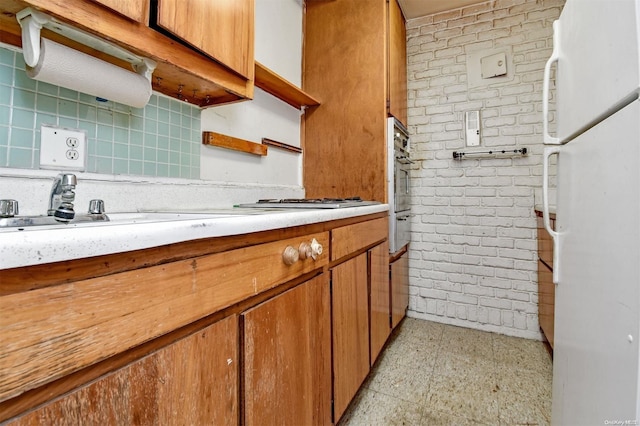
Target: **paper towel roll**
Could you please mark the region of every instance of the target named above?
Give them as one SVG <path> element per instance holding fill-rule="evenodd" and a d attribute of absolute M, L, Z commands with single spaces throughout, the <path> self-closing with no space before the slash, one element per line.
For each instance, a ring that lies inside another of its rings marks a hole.
<path fill-rule="evenodd" d="M 114 65 L 47 39 L 41 37 L 41 51 L 39 60 L 35 67 L 26 67 L 27 75 L 34 79 L 135 107 L 142 108 L 148 103 L 152 91 L 151 82 L 141 75 L 123 69 Z"/>

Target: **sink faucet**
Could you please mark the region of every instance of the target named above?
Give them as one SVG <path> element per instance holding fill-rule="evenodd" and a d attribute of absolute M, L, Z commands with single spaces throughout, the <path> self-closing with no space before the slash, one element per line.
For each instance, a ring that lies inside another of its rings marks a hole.
<path fill-rule="evenodd" d="M 50 216 L 54 216 L 55 219 L 60 222 L 70 222 L 75 216 L 74 207 L 73 202 L 75 198 L 74 190 L 77 184 L 77 180 L 75 174 L 66 174 L 60 173 L 54 180 L 50 195 L 48 214 Z"/>

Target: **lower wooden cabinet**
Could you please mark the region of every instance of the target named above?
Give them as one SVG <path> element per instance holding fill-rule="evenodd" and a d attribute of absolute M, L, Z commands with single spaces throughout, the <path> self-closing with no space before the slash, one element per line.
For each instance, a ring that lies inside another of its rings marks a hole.
<path fill-rule="evenodd" d="M 244 335 L 243 345 L 244 349 L 244 425 L 331 425 L 331 347 L 329 286 L 327 274 L 323 274 L 255 307 L 242 314 Z"/>
<path fill-rule="evenodd" d="M 391 332 L 391 323 L 390 319 L 391 313 L 390 304 L 391 298 L 390 293 L 388 241 L 369 250 L 369 276 L 370 298 L 370 364 L 373 365 L 387 340 Z"/>
<path fill-rule="evenodd" d="M 53 271 L 75 271 L 75 282 L 60 281 L 48 269 L 30 268 L 3 275 L 6 292 L 0 296 L 6 327 L 0 326 L 0 378 L 0 417 L 0 423 L 24 425 L 127 425 L 131 424 L 246 425 L 329 425 L 340 420 L 390 336 L 392 296 L 389 281 L 388 230 L 386 215 L 333 228 L 323 225 L 307 229 L 309 233 L 276 231 L 253 241 L 243 236 L 208 242 L 183 244 L 189 256 L 160 247 L 137 255 L 138 265 L 131 266 L 130 253 L 101 258 L 99 265 L 91 259 L 74 261 Z M 320 257 L 300 260 L 291 265 L 281 264 L 284 247 L 295 247 L 315 239 L 326 248 Z M 34 277 L 44 277 L 34 289 L 18 287 Z M 17 306 L 31 306 L 28 314 Z M 24 339 L 21 350 L 12 349 Z"/>
<path fill-rule="evenodd" d="M 238 317 L 234 315 L 205 328 L 75 391 L 10 422 L 13 425 L 166 425 L 173 424 L 214 425 L 238 425 Z"/>
<path fill-rule="evenodd" d="M 370 368 L 369 345 L 369 328 L 367 268 L 367 252 L 334 267 L 331 272 L 332 284 L 332 301 L 333 371 L 334 419 L 337 423 L 366 377 Z"/>
<path fill-rule="evenodd" d="M 405 316 L 408 308 L 409 300 L 408 252 L 405 252 L 402 256 L 390 264 L 391 299 L 392 319 L 392 328 L 395 328 Z"/>
<path fill-rule="evenodd" d="M 555 294 L 555 285 L 553 282 L 553 241 L 551 236 L 545 229 L 542 218 L 538 216 L 538 254 L 539 258 L 538 263 L 538 319 L 540 327 L 552 349 L 554 346 L 554 326 Z M 553 215 L 550 219 L 550 226 L 555 229 L 555 218 Z"/>
<path fill-rule="evenodd" d="M 554 348 L 554 317 L 555 295 L 555 286 L 553 282 L 553 270 L 540 260 L 538 260 L 538 316 L 539 324 L 551 347 Z"/>

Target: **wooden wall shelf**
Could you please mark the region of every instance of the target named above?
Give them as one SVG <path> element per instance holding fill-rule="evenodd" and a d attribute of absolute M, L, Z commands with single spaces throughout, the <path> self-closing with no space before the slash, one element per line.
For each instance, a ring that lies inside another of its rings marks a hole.
<path fill-rule="evenodd" d="M 320 102 L 312 97 L 290 82 L 268 68 L 256 61 L 255 64 L 255 86 L 258 87 L 292 106 L 298 109 L 306 107 L 320 105 Z"/>
<path fill-rule="evenodd" d="M 202 136 L 202 143 L 205 145 L 210 145 L 238 151 L 266 157 L 268 146 L 262 144 L 256 143 L 241 139 L 209 131 L 203 131 Z"/>

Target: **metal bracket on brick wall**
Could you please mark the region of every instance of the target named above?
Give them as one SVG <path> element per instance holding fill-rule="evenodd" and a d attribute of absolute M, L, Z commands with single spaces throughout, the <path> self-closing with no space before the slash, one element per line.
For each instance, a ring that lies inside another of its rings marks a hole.
<path fill-rule="evenodd" d="M 461 160 L 465 158 L 498 158 L 520 156 L 526 156 L 528 152 L 527 147 L 523 148 L 510 150 L 500 149 L 495 150 L 483 151 L 477 151 L 467 152 L 453 151 L 453 159 L 457 160 Z"/>

